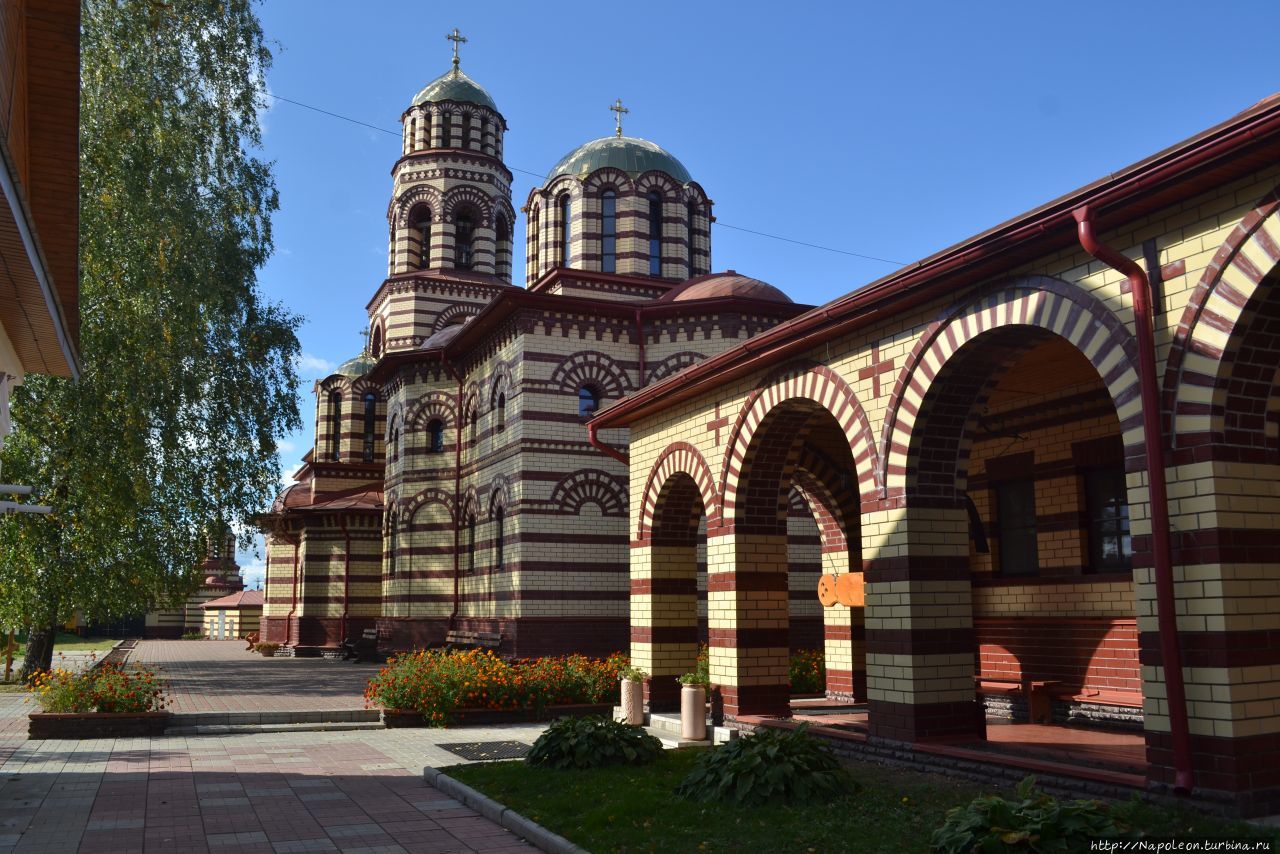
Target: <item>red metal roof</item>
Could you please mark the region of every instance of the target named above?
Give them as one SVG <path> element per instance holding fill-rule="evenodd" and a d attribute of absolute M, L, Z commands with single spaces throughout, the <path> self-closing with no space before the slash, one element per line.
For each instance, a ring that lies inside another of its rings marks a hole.
<path fill-rule="evenodd" d="M 253 607 L 262 607 L 264 603 L 263 590 L 244 590 L 226 596 L 203 603 L 201 607 L 205 609 L 215 608 L 222 609 Z"/>

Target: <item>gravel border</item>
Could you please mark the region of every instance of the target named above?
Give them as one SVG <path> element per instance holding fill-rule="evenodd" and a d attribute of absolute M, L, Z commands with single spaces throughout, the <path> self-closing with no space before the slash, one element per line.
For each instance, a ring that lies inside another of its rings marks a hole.
<path fill-rule="evenodd" d="M 539 849 L 550 854 L 590 854 L 586 850 L 486 796 L 446 774 L 440 768 L 424 767 L 424 780 L 430 785 L 522 838 Z"/>

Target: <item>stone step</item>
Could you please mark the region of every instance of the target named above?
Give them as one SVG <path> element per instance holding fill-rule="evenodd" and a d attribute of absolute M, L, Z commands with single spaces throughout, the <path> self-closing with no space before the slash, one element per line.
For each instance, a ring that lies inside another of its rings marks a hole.
<path fill-rule="evenodd" d="M 233 711 L 179 712 L 171 715 L 169 730 L 180 727 L 288 725 L 307 724 L 380 723 L 380 711 L 376 709 L 339 709 L 333 710 L 283 711 Z"/>
<path fill-rule="evenodd" d="M 311 732 L 329 732 L 359 730 L 384 730 L 383 724 L 379 721 L 362 721 L 328 722 L 319 721 L 315 722 L 267 724 L 229 724 L 183 725 L 166 727 L 165 736 L 200 736 L 263 733 Z"/>

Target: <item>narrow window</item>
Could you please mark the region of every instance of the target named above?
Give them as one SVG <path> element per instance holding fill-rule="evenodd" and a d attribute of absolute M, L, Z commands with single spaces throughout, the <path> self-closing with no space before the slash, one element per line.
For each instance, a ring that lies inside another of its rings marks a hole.
<path fill-rule="evenodd" d="M 569 267 L 571 256 L 571 225 L 570 221 L 571 211 L 570 198 L 568 194 L 559 196 L 560 240 L 560 266 Z"/>
<path fill-rule="evenodd" d="M 604 191 L 601 199 L 602 219 L 602 253 L 601 268 L 602 272 L 612 273 L 616 272 L 616 195 L 612 190 Z"/>
<path fill-rule="evenodd" d="M 497 217 L 496 230 L 497 256 L 496 273 L 499 278 L 509 280 L 511 276 L 511 230 L 505 216 Z"/>
<path fill-rule="evenodd" d="M 475 444 L 477 436 L 477 428 L 478 414 L 474 406 L 469 412 L 467 416 L 468 420 L 469 442 L 471 445 Z"/>
<path fill-rule="evenodd" d="M 329 455 L 332 460 L 340 460 L 341 426 L 341 394 L 337 392 L 330 393 L 329 402 L 330 409 L 329 416 L 330 420 L 329 443 Z"/>
<path fill-rule="evenodd" d="M 423 208 L 418 211 L 413 227 L 419 246 L 418 269 L 429 269 L 431 262 L 432 217 L 429 209 Z"/>
<path fill-rule="evenodd" d="M 540 209 L 534 208 L 529 215 L 529 239 L 528 252 L 530 261 L 529 266 L 531 272 L 530 279 L 536 279 L 539 274 L 539 254 L 540 244 L 539 227 Z"/>
<path fill-rule="evenodd" d="M 1088 470 L 1085 474 L 1085 487 L 1089 529 L 1090 562 L 1086 572 L 1119 572 L 1132 570 L 1132 544 L 1129 526 L 1129 508 L 1127 502 L 1127 488 L 1123 469 L 1117 467 Z"/>
<path fill-rule="evenodd" d="M 662 269 L 661 247 L 662 239 L 662 200 L 657 192 L 649 192 L 648 197 L 649 241 L 649 275 L 656 277 L 660 276 Z"/>
<path fill-rule="evenodd" d="M 452 114 L 448 112 L 443 112 L 441 118 L 441 148 L 452 148 Z"/>
<path fill-rule="evenodd" d="M 364 440 L 363 459 L 367 462 L 374 460 L 375 429 L 377 397 L 375 393 L 369 392 L 364 395 Z"/>
<path fill-rule="evenodd" d="M 1035 481 L 1028 479 L 1001 482 L 996 486 L 1001 572 L 1005 575 L 1038 575 L 1038 558 L 1035 501 Z"/>
<path fill-rule="evenodd" d="M 393 460 L 397 461 L 400 459 L 401 449 L 400 437 L 401 435 L 399 426 L 397 426 L 393 432 L 392 438 Z"/>
<path fill-rule="evenodd" d="M 505 393 L 500 393 L 497 400 L 495 417 L 496 421 L 495 429 L 502 432 L 505 428 L 505 408 L 506 402 Z"/>
<path fill-rule="evenodd" d="M 460 214 L 455 219 L 455 267 L 459 269 L 471 269 L 473 262 L 473 248 L 474 222 L 469 214 Z"/>
<path fill-rule="evenodd" d="M 496 556 L 495 569 L 501 569 L 505 563 L 504 544 L 504 540 L 505 534 L 504 527 L 504 508 L 498 507 L 495 512 L 496 532 Z"/>
<path fill-rule="evenodd" d="M 371 348 L 371 355 L 376 358 L 380 357 L 382 349 L 382 330 L 381 326 L 376 326 L 372 337 Z"/>
<path fill-rule="evenodd" d="M 590 386 L 584 385 L 578 389 L 578 413 L 580 418 L 585 419 L 589 418 L 595 414 L 598 410 L 600 405 L 600 394 L 596 389 Z"/>
<path fill-rule="evenodd" d="M 696 205 L 691 200 L 687 206 L 687 232 L 689 271 L 691 276 L 699 273 L 695 260 L 696 209 Z"/>
<path fill-rule="evenodd" d="M 430 148 L 432 144 L 432 113 L 429 111 L 425 111 L 420 119 L 424 124 L 424 131 L 423 135 L 424 143 L 424 147 Z"/>
<path fill-rule="evenodd" d="M 394 578 L 396 574 L 396 556 L 397 534 L 397 526 L 395 518 L 392 516 L 389 522 L 388 557 L 388 573 L 389 577 Z"/>
<path fill-rule="evenodd" d="M 444 451 L 444 435 L 445 429 L 443 423 L 439 418 L 431 421 L 428 427 L 429 439 L 428 449 L 430 453 L 440 453 Z"/>
<path fill-rule="evenodd" d="M 476 568 L 476 535 L 477 523 L 475 515 L 473 514 L 468 517 L 468 572 L 474 573 Z"/>

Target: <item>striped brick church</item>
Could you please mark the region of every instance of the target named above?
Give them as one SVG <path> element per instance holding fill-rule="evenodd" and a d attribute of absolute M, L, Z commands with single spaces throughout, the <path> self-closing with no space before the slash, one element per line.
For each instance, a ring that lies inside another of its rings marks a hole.
<path fill-rule="evenodd" d="M 711 269 L 712 202 L 679 159 L 652 142 L 622 134 L 622 102 L 614 103 L 615 133 L 572 149 L 525 200 L 525 283 L 513 286 L 512 240 L 518 220 L 511 198 L 512 174 L 502 160 L 507 124 L 490 94 L 460 69 L 457 31 L 453 67 L 417 92 L 402 115 L 403 139 L 388 210 L 388 273 L 368 301 L 368 348 L 315 385 L 316 438 L 294 479 L 262 520 L 269 548 L 262 639 L 281 643 L 296 654 L 322 654 L 376 626 L 383 649 L 402 649 L 443 641 L 449 630 L 500 633 L 502 653 L 520 655 L 626 650 L 629 643 L 628 470 L 615 448 L 629 443 L 626 429 L 590 436 L 586 422 L 598 409 L 807 310 L 764 281 Z M 820 570 L 819 531 L 800 491 L 790 497 L 794 648 L 822 647 L 821 608 L 812 593 Z M 697 581 L 674 578 L 647 585 L 695 595 Z M 706 638 L 705 585 L 689 642 Z M 712 417 L 704 430 L 728 429 Z"/>

